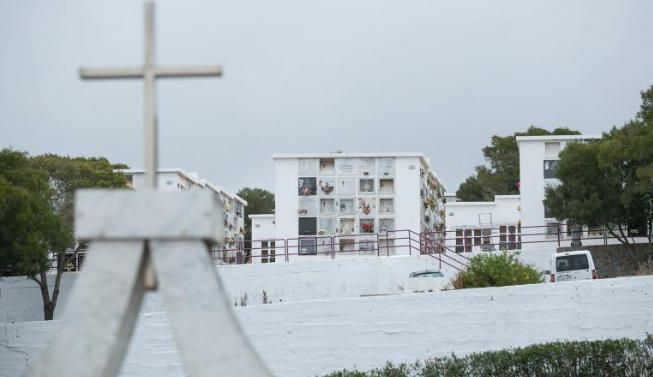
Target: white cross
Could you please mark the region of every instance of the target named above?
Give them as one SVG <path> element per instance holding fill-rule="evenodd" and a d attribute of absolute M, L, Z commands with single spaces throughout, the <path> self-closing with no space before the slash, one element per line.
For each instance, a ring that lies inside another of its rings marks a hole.
<path fill-rule="evenodd" d="M 148 0 L 145 4 L 144 62 L 143 67 L 101 68 L 81 68 L 79 72 L 81 79 L 144 79 L 144 115 L 145 133 L 144 137 L 145 147 L 145 188 L 156 189 L 156 172 L 158 168 L 158 127 L 156 111 L 156 102 L 155 79 L 169 77 L 175 78 L 188 77 L 222 76 L 222 70 L 220 66 L 182 66 L 160 67 L 156 66 L 154 31 L 154 3 Z"/>
<path fill-rule="evenodd" d="M 154 57 L 154 3 L 145 2 L 145 65 L 137 68 L 80 69 L 80 76 L 85 79 L 144 78 L 144 92 L 146 179 L 149 190 L 138 192 L 123 190 L 84 190 L 75 194 L 75 232 L 77 239 L 89 241 L 89 249 L 84 268 L 71 293 L 61 326 L 50 335 L 47 347 L 30 366 L 27 377 L 66 376 L 79 377 L 94 376 L 113 377 L 118 375 L 132 335 L 146 289 L 152 287 L 154 279 L 168 312 L 186 374 L 194 377 L 227 376 L 270 377 L 269 371 L 248 341 L 235 317 L 207 248 L 208 242 L 219 242 L 224 238 L 222 208 L 215 195 L 207 191 L 175 192 L 156 191 L 157 147 L 155 96 L 155 78 L 162 77 L 219 76 L 221 67 L 156 67 Z"/>

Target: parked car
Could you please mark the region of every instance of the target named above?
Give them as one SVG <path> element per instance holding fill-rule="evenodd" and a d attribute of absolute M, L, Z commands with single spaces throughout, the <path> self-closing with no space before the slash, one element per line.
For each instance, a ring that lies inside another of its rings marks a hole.
<path fill-rule="evenodd" d="M 582 280 L 597 279 L 597 274 L 591 253 L 587 250 L 581 250 L 577 251 L 573 251 L 553 254 L 551 259 L 550 282 L 557 282 L 577 280 Z"/>

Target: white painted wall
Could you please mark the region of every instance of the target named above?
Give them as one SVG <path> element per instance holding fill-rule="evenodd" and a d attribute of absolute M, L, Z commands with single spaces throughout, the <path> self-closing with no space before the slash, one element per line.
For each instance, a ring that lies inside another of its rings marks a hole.
<path fill-rule="evenodd" d="M 439 270 L 438 261 L 430 256 L 417 256 L 373 257 L 359 256 L 343 257 L 339 256 L 338 259 L 322 261 L 312 258 L 305 259 L 300 263 L 253 264 L 241 265 L 222 265 L 217 267 L 231 302 L 238 302 L 246 294 L 251 304 L 260 304 L 263 300 L 263 289 L 273 301 L 292 302 L 296 301 L 341 298 L 377 294 L 397 294 L 441 289 L 449 280 L 452 273 L 445 264 L 442 270 L 446 277 L 413 279 L 409 278 L 411 272 L 430 270 Z M 43 319 L 40 291 L 35 283 L 22 278 L 0 278 L 0 323 L 13 322 L 36 321 Z M 61 294 L 61 301 L 56 310 L 56 316 L 63 312 L 68 294 L 79 273 L 66 273 L 64 277 Z M 151 312 L 164 310 L 158 301 L 145 300 L 143 312 Z M 279 261 L 283 262 L 283 256 L 279 255 Z"/>
<path fill-rule="evenodd" d="M 262 249 L 262 240 L 268 240 L 268 247 L 270 247 L 270 240 L 275 240 L 275 214 L 260 214 L 258 215 L 250 215 L 252 226 L 251 232 L 252 236 L 251 252 L 252 258 L 252 264 L 258 264 L 262 262 L 261 255 Z M 283 262 L 286 260 L 283 256 L 285 250 L 283 242 L 279 242 L 278 246 L 275 241 L 275 263 Z M 276 260 L 277 257 L 281 259 Z"/>
<path fill-rule="evenodd" d="M 420 191 L 420 169 L 421 163 L 418 157 L 398 157 L 395 161 L 395 210 L 396 214 L 395 229 L 400 230 L 411 230 L 418 233 L 421 231 L 420 226 L 420 208 L 421 204 Z M 407 250 L 403 250 L 399 249 L 398 252 L 403 252 L 407 254 Z"/>
<path fill-rule="evenodd" d="M 298 159 L 277 159 L 274 164 L 275 170 L 275 206 L 276 228 L 276 238 L 296 238 L 298 233 L 298 189 L 297 185 L 298 171 Z"/>
<path fill-rule="evenodd" d="M 236 308 L 236 314 L 254 345 L 275 375 L 293 377 L 322 375 L 337 369 L 382 367 L 386 361 L 398 363 L 455 353 L 459 355 L 560 340 L 589 340 L 626 337 L 643 338 L 653 325 L 653 277 L 631 277 L 604 280 L 479 289 L 390 296 L 307 301 Z M 121 376 L 184 376 L 166 313 L 145 313 L 139 320 L 133 345 L 129 350 Z M 26 363 L 41 349 L 45 338 L 57 322 L 35 322 L 0 325 L 0 377 L 17 377 L 24 371 Z"/>
<path fill-rule="evenodd" d="M 455 247 L 456 229 L 485 228 L 495 228 L 502 225 L 517 225 L 520 220 L 520 195 L 495 195 L 495 202 L 447 202 L 446 206 L 447 218 L 446 224 L 447 230 L 447 246 L 451 248 Z M 491 238 L 492 243 L 499 243 L 499 234 L 498 229 L 494 229 Z M 485 221 L 489 218 L 487 214 L 491 214 L 491 223 L 480 223 Z M 475 247 L 477 250 L 481 247 Z"/>

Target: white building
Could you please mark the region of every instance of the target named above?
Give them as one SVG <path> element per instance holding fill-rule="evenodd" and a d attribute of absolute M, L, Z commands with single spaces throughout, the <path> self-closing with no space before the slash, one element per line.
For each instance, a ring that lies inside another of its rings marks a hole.
<path fill-rule="evenodd" d="M 157 173 L 157 189 L 164 191 L 180 191 L 209 190 L 215 193 L 223 204 L 225 237 L 221 250 L 215 250 L 217 259 L 227 262 L 235 262 L 238 257 L 242 256 L 244 247 L 243 243 L 245 231 L 245 209 L 247 202 L 243 199 L 199 177 L 197 173 L 190 173 L 178 168 L 171 168 L 167 169 L 159 169 Z M 117 169 L 125 175 L 128 186 L 136 190 L 144 189 L 144 169 Z"/>
<path fill-rule="evenodd" d="M 520 195 L 496 195 L 494 202 L 460 202 L 448 196 L 447 209 L 447 246 L 451 249 L 468 252 L 486 249 L 521 249 L 525 250 L 550 249 L 557 246 L 558 239 L 562 240 L 561 246 L 569 245 L 571 236 L 565 224 L 551 217 L 544 207 L 545 187 L 561 184 L 554 172 L 561 151 L 569 142 L 580 142 L 598 138 L 597 136 L 577 135 L 549 135 L 545 136 L 516 136 L 519 152 L 520 176 Z"/>
<path fill-rule="evenodd" d="M 546 136 L 520 136 L 516 137 L 519 149 L 521 212 L 521 220 L 524 243 L 524 249 L 534 249 L 541 248 L 542 244 L 533 241 L 558 239 L 558 231 L 562 233 L 562 238 L 568 238 L 566 227 L 550 215 L 544 205 L 545 187 L 559 185 L 560 181 L 555 177 L 555 168 L 559 159 L 559 154 L 569 142 L 581 142 L 588 140 L 601 138 L 599 136 L 579 135 L 548 135 Z"/>
<path fill-rule="evenodd" d="M 446 204 L 447 217 L 446 221 L 447 227 L 446 244 L 449 251 L 464 252 L 474 252 L 484 250 L 498 250 L 503 249 L 516 250 L 521 248 L 520 229 L 520 195 L 496 195 L 494 202 L 461 202 L 448 200 Z"/>
<path fill-rule="evenodd" d="M 281 154 L 273 156 L 275 168 L 275 197 L 274 234 L 276 239 L 288 239 L 283 251 L 291 260 L 317 254 L 327 257 L 334 253 L 366 254 L 379 253 L 381 249 L 388 254 L 407 254 L 415 252 L 408 247 L 402 247 L 395 242 L 398 232 L 429 233 L 432 240 L 441 238 L 445 225 L 444 196 L 445 187 L 433 171 L 426 157 L 420 153 L 324 153 L 320 154 Z M 255 242 L 252 253 L 254 263 L 260 261 L 259 244 Z M 254 226 L 251 239 L 258 240 L 265 237 Z M 269 218 L 252 218 L 259 221 L 269 221 Z M 412 247 L 419 251 L 419 240 Z M 280 246 L 278 240 L 275 246 L 278 255 Z"/>

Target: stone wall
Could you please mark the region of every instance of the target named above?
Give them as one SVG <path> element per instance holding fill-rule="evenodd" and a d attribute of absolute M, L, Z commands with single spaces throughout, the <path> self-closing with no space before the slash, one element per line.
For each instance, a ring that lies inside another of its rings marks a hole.
<path fill-rule="evenodd" d="M 599 278 L 604 278 L 637 275 L 640 264 L 648 262 L 653 257 L 648 244 L 637 244 L 627 247 L 621 244 L 614 244 L 612 245 L 595 245 L 576 247 L 567 247 L 559 248 L 557 252 L 562 252 L 574 250 L 590 250 L 596 267 Z"/>

